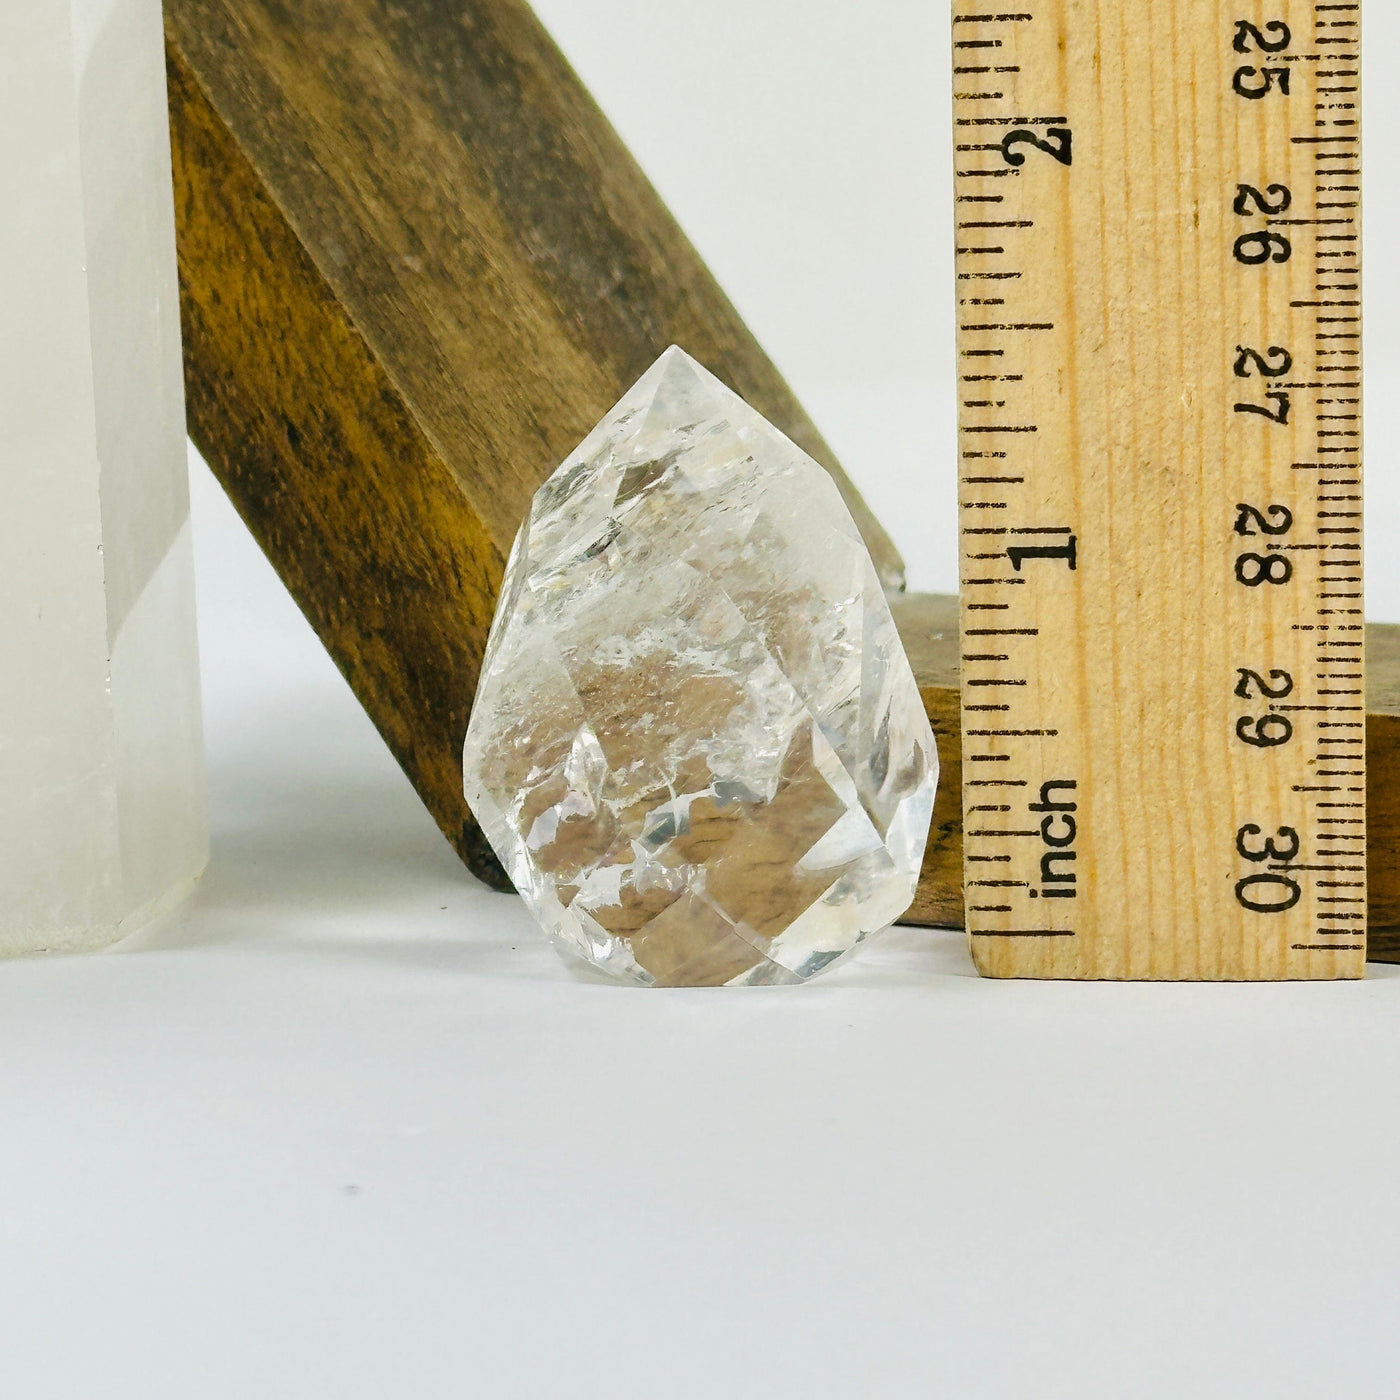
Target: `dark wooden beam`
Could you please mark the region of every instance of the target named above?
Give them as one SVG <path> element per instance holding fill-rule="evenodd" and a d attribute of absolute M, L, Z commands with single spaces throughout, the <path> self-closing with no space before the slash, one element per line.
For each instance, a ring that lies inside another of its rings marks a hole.
<path fill-rule="evenodd" d="M 887 580 L 899 578 L 901 562 L 790 392 L 528 8 L 508 0 L 166 0 L 168 61 L 190 433 L 461 857 L 486 880 L 502 879 L 461 798 L 460 749 L 505 557 L 531 493 L 663 348 L 680 342 L 833 471 Z M 958 927 L 962 912 L 956 600 L 910 595 L 895 608 L 938 739 L 943 769 L 927 863 L 910 922 Z M 1374 956 L 1400 961 L 1400 628 L 1371 628 L 1371 938 Z"/>
<path fill-rule="evenodd" d="M 833 471 L 885 578 L 899 580 L 901 560 L 793 396 L 530 10 L 514 0 L 166 0 L 166 31 L 189 424 L 192 437 L 455 848 L 483 878 L 501 878 L 461 797 L 460 750 L 505 557 L 532 493 L 667 345 L 679 342 Z"/>

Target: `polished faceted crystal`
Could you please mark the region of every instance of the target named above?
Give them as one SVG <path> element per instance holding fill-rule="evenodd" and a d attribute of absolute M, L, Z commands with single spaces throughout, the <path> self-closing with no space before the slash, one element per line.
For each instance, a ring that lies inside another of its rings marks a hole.
<path fill-rule="evenodd" d="M 898 918 L 913 900 L 938 777 L 934 739 L 874 567 L 837 489 L 822 468 L 680 349 L 671 348 L 538 492 L 512 552 L 466 741 L 464 767 L 467 800 L 527 904 L 559 946 L 625 981 L 647 985 L 783 984 L 804 981 Z"/>

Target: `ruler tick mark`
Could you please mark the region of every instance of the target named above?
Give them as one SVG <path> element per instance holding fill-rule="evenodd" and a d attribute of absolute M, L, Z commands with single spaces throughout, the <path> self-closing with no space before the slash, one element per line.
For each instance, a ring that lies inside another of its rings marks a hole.
<path fill-rule="evenodd" d="M 967 813 L 1005 819 L 969 823 L 969 882 L 969 925 L 979 969 L 1005 974 L 1356 975 L 1364 946 L 1364 685 L 1361 599 L 1360 196 L 1356 4 L 1277 0 L 1283 51 L 1238 58 L 1227 23 L 1218 53 L 1192 38 L 1152 53 L 1131 0 L 1104 0 L 1094 12 L 1099 50 L 1153 65 L 1147 122 L 1123 124 L 1117 91 L 1093 65 L 1065 65 L 1062 45 L 1084 18 L 1071 0 L 1042 0 L 1034 12 L 957 15 L 965 71 L 989 74 L 1003 62 L 1019 71 L 1015 96 L 975 77 L 956 83 L 959 339 L 960 427 L 963 461 L 998 458 L 1005 466 L 964 467 L 962 500 L 964 748 L 968 780 Z M 1151 931 L 1126 929 L 1099 896 L 1123 899 L 1120 872 L 1148 864 L 1154 923 L 1170 908 L 1197 933 L 1185 951 L 1134 962 Z M 1176 786 L 1202 796 L 1181 806 L 1190 840 L 1148 840 L 1133 794 Z M 1189 90 L 1230 110 L 1227 121 L 1194 131 L 1194 159 L 1183 168 L 1171 144 L 1180 94 Z M 1292 522 L 1274 538 L 1214 543 L 1241 500 L 1285 506 Z M 1297 829 L 1300 858 L 1251 864 L 1231 811 L 1258 812 L 1260 832 Z M 1252 584 L 1247 555 L 1288 574 L 1292 589 L 1239 596 L 1227 619 L 1222 591 Z M 1206 841 L 1230 876 L 1202 885 L 1169 854 Z M 1251 342 L 1261 363 L 1253 387 L 1203 376 L 1193 367 L 1230 364 Z M 1191 721 L 1167 758 L 1120 727 L 1126 712 L 1148 733 Z M 1248 266 L 1259 228 L 1292 246 L 1286 266 Z M 1089 753 L 1086 735 L 1117 724 L 1122 746 L 1111 756 Z M 1077 161 L 1052 125 L 1081 139 L 1092 129 L 1095 160 Z M 1279 422 L 1227 416 L 1266 393 Z M 1247 91 L 1268 66 L 1270 85 L 1290 91 L 1292 104 Z M 1232 222 L 1234 191 L 1258 187 L 1257 205 Z M 1200 671 L 1203 639 L 1219 636 L 1231 648 Z M 1215 666 L 1257 668 L 1218 693 Z M 1076 552 L 1025 548 L 1035 535 L 1074 541 Z M 1295 888 L 1286 916 L 1251 913 Z M 1269 375 L 1275 342 L 1291 347 L 1284 374 Z M 1142 578 L 1191 581 L 1186 589 L 1129 587 Z M 1291 164 L 1261 165 L 1260 152 L 1292 151 Z M 1282 180 L 1292 189 L 1292 209 L 1272 204 Z M 1142 462 L 1163 469 L 1159 485 L 1139 475 Z M 1134 171 L 1133 182 L 1110 184 L 1113 169 Z M 1104 350 L 1114 373 L 1090 372 Z M 999 706 L 971 703 L 991 694 L 1015 702 Z M 1112 425 L 1102 441 L 1083 424 Z M 1291 689 L 1272 699 L 1278 673 Z M 1183 204 L 1200 217 L 1183 228 Z"/>

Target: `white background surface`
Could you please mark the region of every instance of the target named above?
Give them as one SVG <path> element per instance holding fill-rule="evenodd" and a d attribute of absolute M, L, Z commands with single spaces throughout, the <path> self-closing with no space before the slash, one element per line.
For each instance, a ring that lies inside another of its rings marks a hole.
<path fill-rule="evenodd" d="M 1139 987 L 986 984 L 974 978 L 959 936 L 898 931 L 825 980 L 794 992 L 636 993 L 574 980 L 516 905 L 466 878 L 203 467 L 194 480 L 215 843 L 213 865 L 192 910 L 112 955 L 0 965 L 0 1396 L 11 1397 L 747 1397 L 1386 1397 L 1400 1394 L 1393 1322 L 1400 1302 L 1400 975 L 1384 968 L 1359 986 Z M 610 0 L 549 0 L 542 10 L 899 539 L 917 586 L 949 587 L 952 569 L 943 7 L 903 0 L 866 7 L 753 0 L 656 8 Z M 1371 165 L 1372 384 L 1384 397 L 1397 350 L 1384 328 L 1398 290 L 1383 280 L 1388 169 Z M 1400 617 L 1388 508 L 1373 513 L 1373 615 Z M 1386 501 L 1394 447 L 1380 434 L 1370 447 L 1374 500 Z M 1400 21 L 1376 4 L 1369 39 L 1386 53 Z"/>

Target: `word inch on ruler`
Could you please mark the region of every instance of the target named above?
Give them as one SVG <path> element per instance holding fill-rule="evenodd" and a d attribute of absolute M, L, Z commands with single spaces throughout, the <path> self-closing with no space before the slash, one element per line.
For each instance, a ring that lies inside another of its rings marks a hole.
<path fill-rule="evenodd" d="M 1362 588 L 1359 5 L 1289 0 L 1030 0 L 1024 11 L 981 0 L 956 0 L 954 39 L 966 915 L 977 966 L 990 976 L 1138 979 L 1324 979 L 1362 976 L 1366 941 L 1364 622 Z"/>

